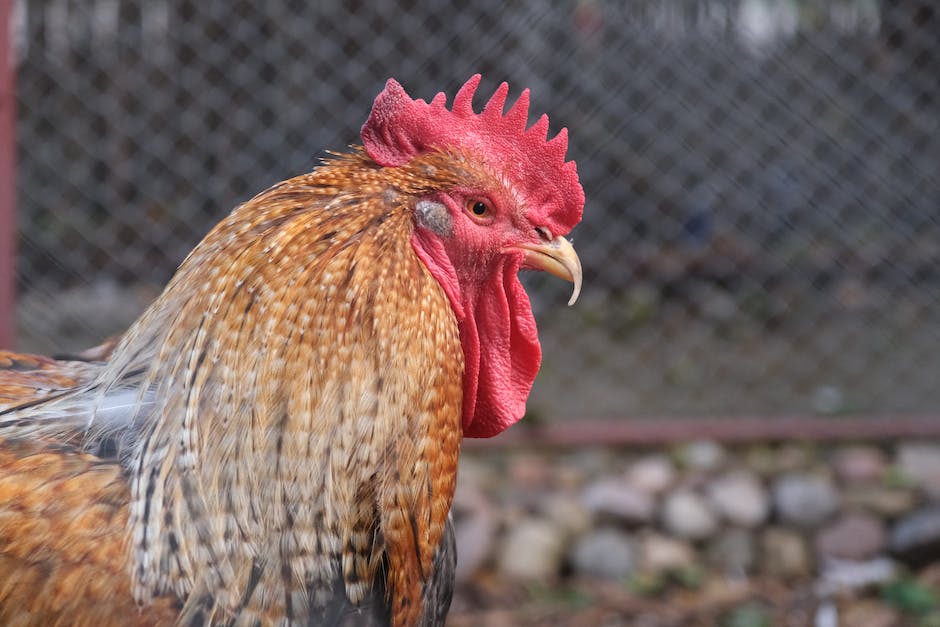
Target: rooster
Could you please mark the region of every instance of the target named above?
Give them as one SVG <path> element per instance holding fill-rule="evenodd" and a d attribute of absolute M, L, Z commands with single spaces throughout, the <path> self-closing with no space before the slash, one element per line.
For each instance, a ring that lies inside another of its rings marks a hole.
<path fill-rule="evenodd" d="M 0 352 L 0 623 L 47 625 L 441 625 L 453 591 L 455 552 L 450 516 L 461 438 L 494 436 L 521 418 L 541 357 L 533 312 L 517 276 L 521 269 L 544 270 L 574 283 L 573 304 L 581 287 L 581 264 L 566 236 L 580 219 L 585 198 L 573 161 L 566 162 L 567 131 L 548 139 L 546 115 L 528 129 L 528 91 L 504 112 L 509 87 L 503 82 L 478 114 L 471 103 L 481 78 L 477 74 L 461 87 L 449 109 L 443 92 L 429 102 L 412 99 L 390 78 L 361 130 L 362 145 L 331 156 L 311 172 L 278 184 L 235 209 L 195 247 L 160 296 L 119 339 L 79 358 L 62 360 Z"/>

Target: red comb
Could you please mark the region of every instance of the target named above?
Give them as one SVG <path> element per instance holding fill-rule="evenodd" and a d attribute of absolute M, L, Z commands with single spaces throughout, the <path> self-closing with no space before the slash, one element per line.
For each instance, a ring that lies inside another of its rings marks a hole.
<path fill-rule="evenodd" d="M 534 222 L 549 227 L 554 234 L 565 234 L 580 220 L 584 203 L 584 192 L 578 180 L 575 162 L 563 160 L 567 149 L 567 129 L 563 129 L 552 139 L 547 139 L 548 119 L 544 114 L 527 130 L 529 90 L 525 89 L 507 113 L 502 113 L 509 88 L 505 81 L 496 90 L 480 114 L 473 111 L 472 100 L 482 76 L 478 74 L 471 77 L 458 91 L 451 109 L 447 109 L 445 93 L 438 93 L 429 104 L 422 99 L 412 100 L 397 81 L 390 79 L 375 100 L 372 112 L 360 131 L 364 146 L 370 157 L 383 166 L 401 166 L 417 155 L 439 148 L 454 148 L 480 155 L 487 164 L 506 174 L 516 190 L 524 194 L 531 208 L 529 218 Z"/>

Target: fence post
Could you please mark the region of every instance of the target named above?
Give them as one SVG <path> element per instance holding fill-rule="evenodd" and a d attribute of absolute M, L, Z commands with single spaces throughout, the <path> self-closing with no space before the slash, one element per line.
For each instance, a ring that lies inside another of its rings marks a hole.
<path fill-rule="evenodd" d="M 15 250 L 15 226 L 14 215 L 16 198 L 15 179 L 15 92 L 15 62 L 11 29 L 13 0 L 0 0 L 0 348 L 12 348 L 14 328 L 14 272 Z"/>

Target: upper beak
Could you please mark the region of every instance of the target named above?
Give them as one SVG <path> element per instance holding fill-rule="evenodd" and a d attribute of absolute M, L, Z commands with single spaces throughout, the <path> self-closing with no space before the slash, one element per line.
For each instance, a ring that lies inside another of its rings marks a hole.
<path fill-rule="evenodd" d="M 525 255 L 523 267 L 533 269 L 543 270 L 553 275 L 571 282 L 574 284 L 573 292 L 568 302 L 569 307 L 575 303 L 581 291 L 582 279 L 582 270 L 579 258 L 572 244 L 565 237 L 558 236 L 551 240 L 541 243 L 521 243 L 514 246 L 514 248 L 521 249 Z"/>

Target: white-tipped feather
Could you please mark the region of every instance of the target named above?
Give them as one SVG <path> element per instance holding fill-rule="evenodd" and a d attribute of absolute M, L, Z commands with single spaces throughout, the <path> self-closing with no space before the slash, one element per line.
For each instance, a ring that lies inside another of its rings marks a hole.
<path fill-rule="evenodd" d="M 103 391 L 98 386 L 92 385 L 57 396 L 53 391 L 49 400 L 37 404 L 31 403 L 20 408 L 14 407 L 0 413 L 0 437 L 13 439 L 20 438 L 28 439 L 49 438 L 73 443 L 88 451 L 97 451 L 105 441 L 114 439 L 123 455 L 130 453 L 141 427 L 153 413 L 155 402 L 153 390 L 130 387 L 124 387 Z"/>

